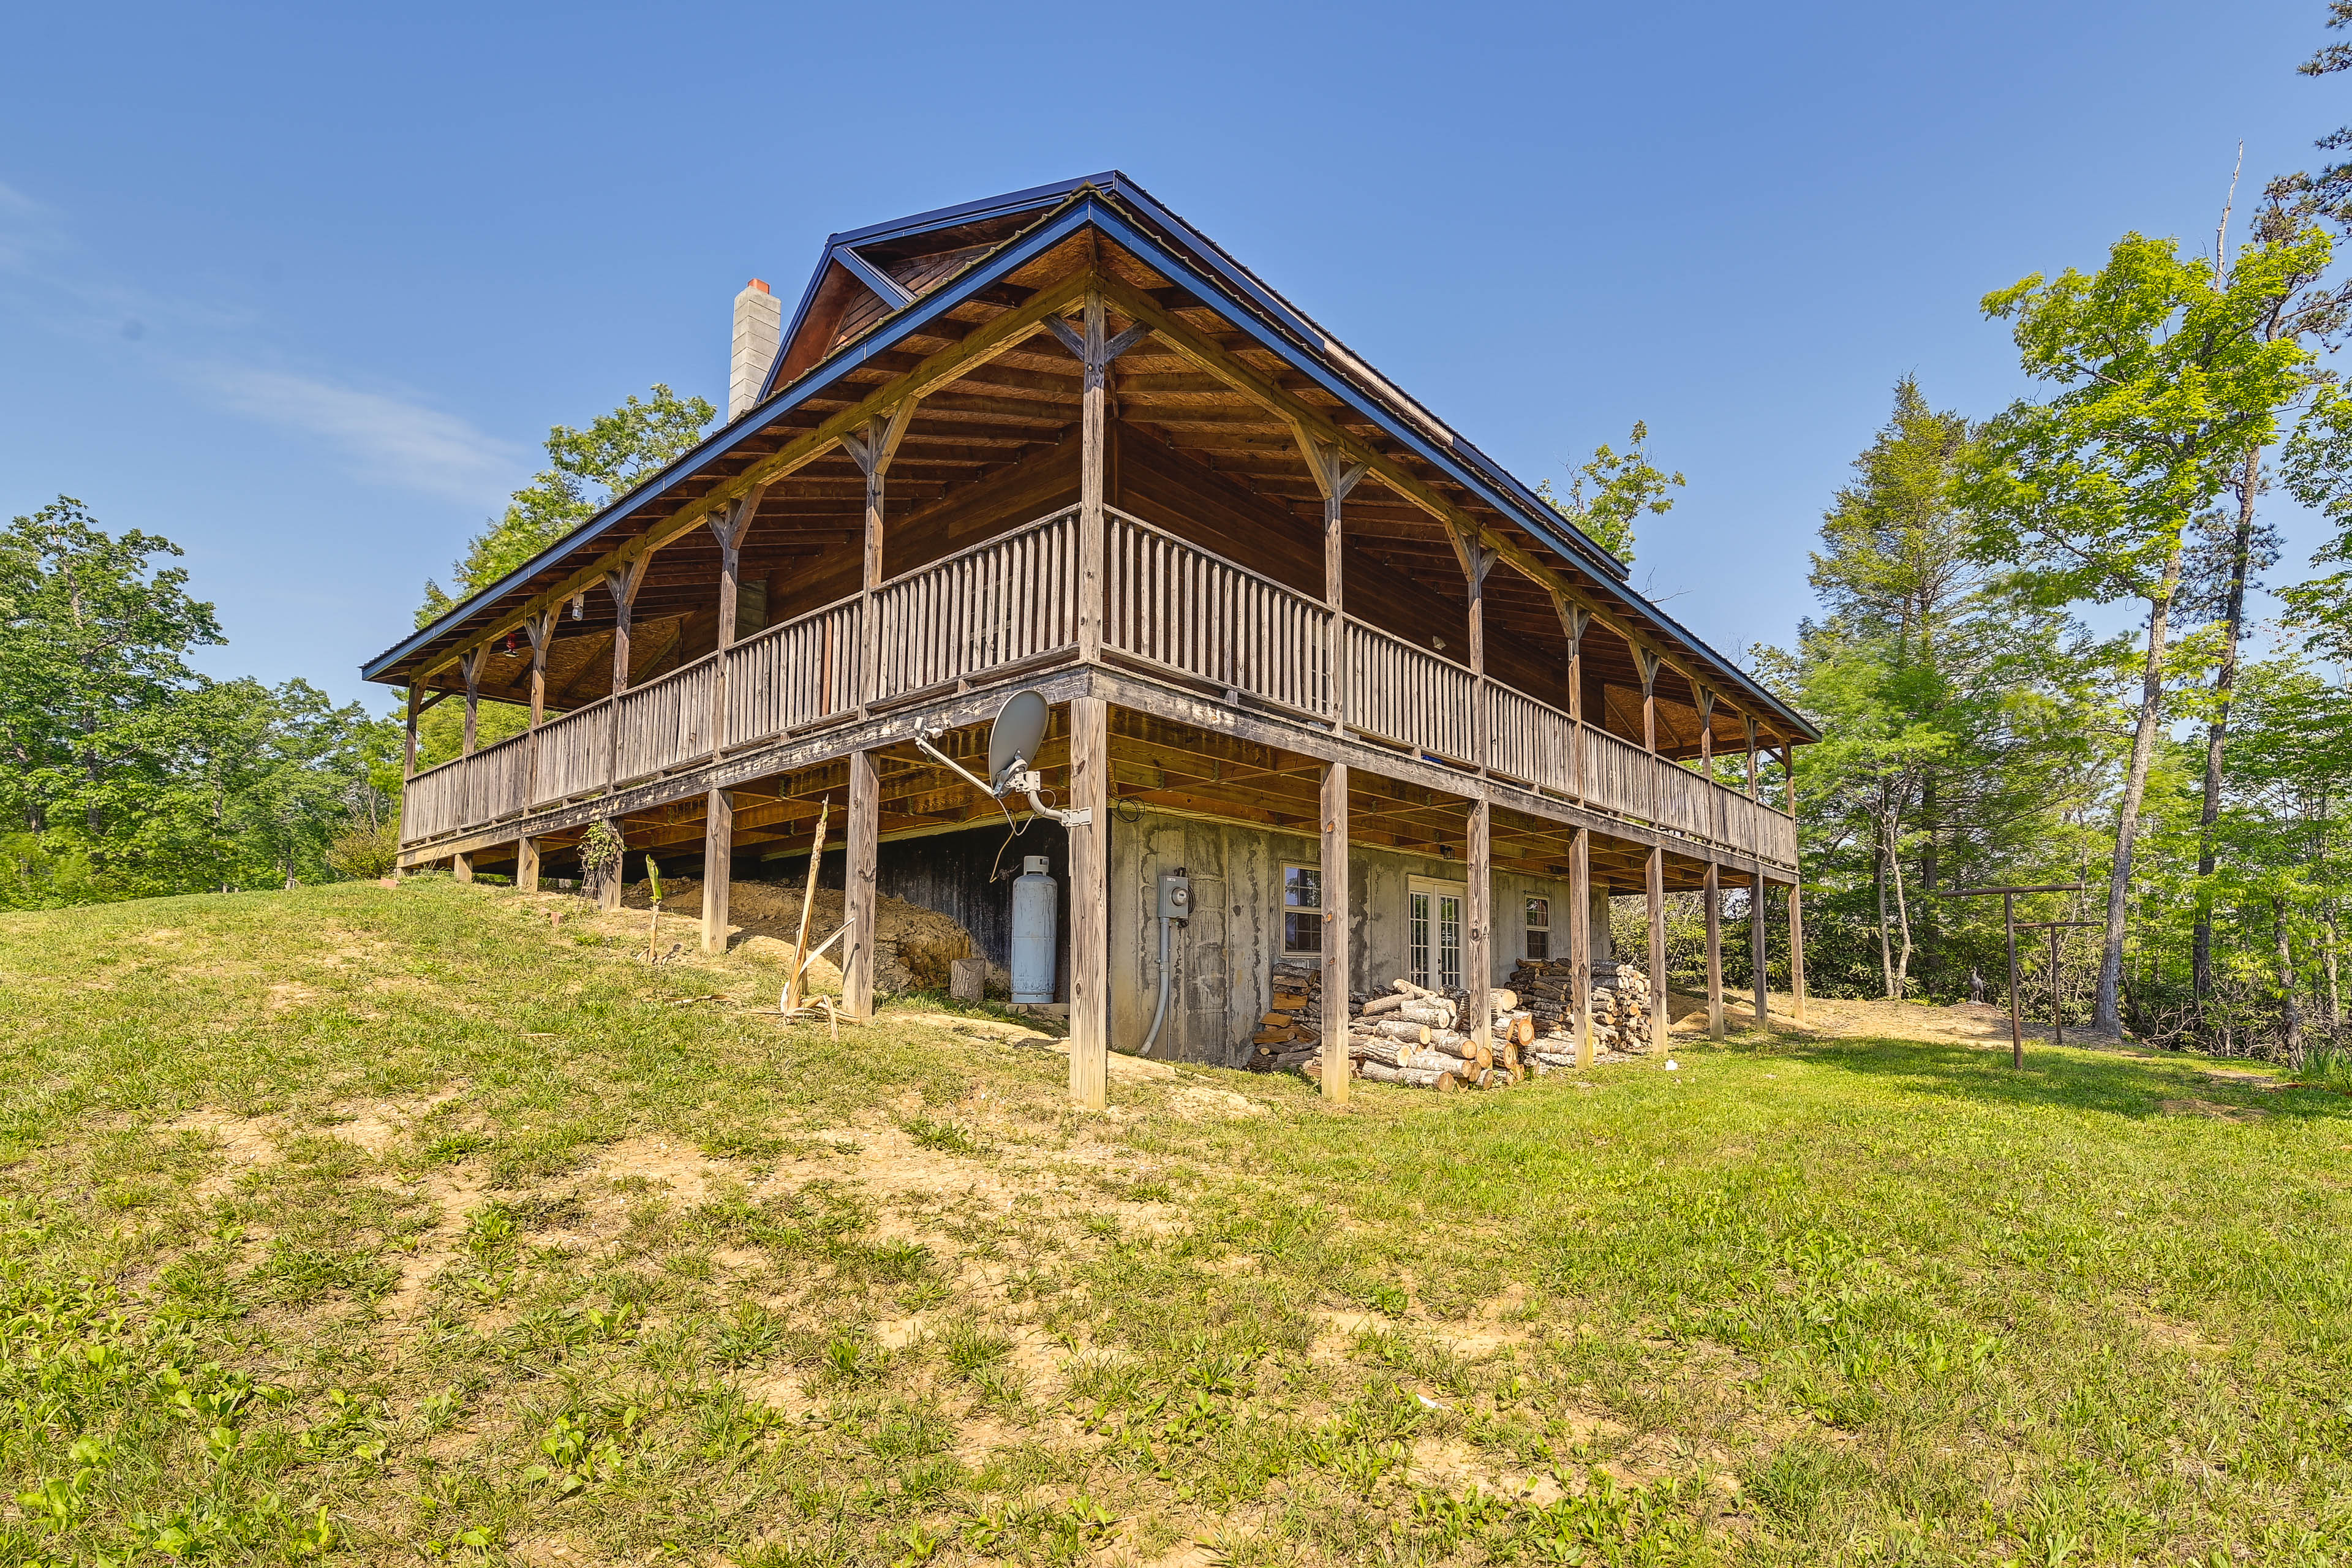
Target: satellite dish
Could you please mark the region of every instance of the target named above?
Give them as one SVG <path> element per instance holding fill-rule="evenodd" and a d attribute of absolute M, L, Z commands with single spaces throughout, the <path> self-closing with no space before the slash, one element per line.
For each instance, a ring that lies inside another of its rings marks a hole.
<path fill-rule="evenodd" d="M 992 726 L 989 749 L 989 779 L 1002 788 L 1006 773 L 1017 758 L 1034 766 L 1050 721 L 1050 710 L 1045 699 L 1035 689 L 1024 689 L 1008 698 Z"/>

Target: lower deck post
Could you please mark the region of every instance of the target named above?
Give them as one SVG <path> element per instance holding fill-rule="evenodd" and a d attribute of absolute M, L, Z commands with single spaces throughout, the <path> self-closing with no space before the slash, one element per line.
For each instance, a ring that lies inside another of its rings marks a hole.
<path fill-rule="evenodd" d="M 731 875 L 732 831 L 732 796 L 730 791 L 713 789 L 708 793 L 705 837 L 701 946 L 706 952 L 723 952 L 727 946 Z"/>
<path fill-rule="evenodd" d="M 1466 878 L 1467 925 L 1465 944 L 1462 982 L 1467 995 L 1465 1010 L 1472 1022 L 1471 1036 L 1478 1047 L 1491 1053 L 1493 1046 L 1492 1021 L 1492 891 L 1490 806 L 1485 800 L 1473 801 L 1469 811 Z"/>
<path fill-rule="evenodd" d="M 1793 1018 L 1801 1025 L 1807 1018 L 1801 882 L 1792 878 L 1788 895 L 1788 912 Z"/>
<path fill-rule="evenodd" d="M 1753 974 L 1755 1022 L 1759 1028 L 1765 1026 L 1769 1008 L 1767 930 L 1766 923 L 1769 900 L 1767 881 L 1760 871 L 1753 875 L 1751 885 L 1750 944 Z"/>
<path fill-rule="evenodd" d="M 535 837 L 525 837 L 517 840 L 517 857 L 514 886 L 521 892 L 537 892 L 541 878 L 539 844 Z"/>
<path fill-rule="evenodd" d="M 1320 804 L 1321 992 L 1321 1090 L 1335 1105 L 1347 1103 L 1352 1065 L 1349 1054 L 1349 997 L 1351 987 L 1350 960 L 1348 765 L 1335 763 L 1325 766 Z"/>
<path fill-rule="evenodd" d="M 1705 907 L 1706 995 L 1710 1039 L 1721 1041 L 1725 1037 L 1721 958 L 1721 908 L 1719 868 L 1711 860 L 1705 868 L 1703 899 Z"/>
<path fill-rule="evenodd" d="M 873 752 L 859 751 L 848 754 L 849 788 L 845 854 L 844 917 L 850 928 L 844 941 L 845 950 L 842 970 L 843 1002 L 847 1016 L 863 1020 L 874 1015 L 877 942 L 877 868 L 879 805 L 878 774 Z"/>
<path fill-rule="evenodd" d="M 455 880 L 460 883 L 470 883 L 473 879 L 473 856 L 469 853 L 461 852 L 452 855 L 452 873 Z"/>
<path fill-rule="evenodd" d="M 1108 899 L 1110 760 L 1107 702 L 1101 698 L 1080 696 L 1070 701 L 1070 807 L 1092 813 L 1091 824 L 1068 829 L 1071 912 L 1069 998 L 1070 1096 L 1074 1104 L 1087 1110 L 1104 1110 L 1108 1105 Z"/>
<path fill-rule="evenodd" d="M 1668 1004 L 1664 908 L 1663 850 L 1654 846 L 1646 853 L 1645 879 L 1650 996 L 1650 1043 L 1652 1050 L 1662 1053 L 1666 1049 L 1671 1010 Z"/>
<path fill-rule="evenodd" d="M 1590 829 L 1578 826 L 1573 833 L 1570 863 L 1570 906 L 1569 936 L 1575 1059 L 1579 1067 L 1591 1067 L 1594 1055 L 1591 1014 L 1591 973 L 1590 913 Z"/>

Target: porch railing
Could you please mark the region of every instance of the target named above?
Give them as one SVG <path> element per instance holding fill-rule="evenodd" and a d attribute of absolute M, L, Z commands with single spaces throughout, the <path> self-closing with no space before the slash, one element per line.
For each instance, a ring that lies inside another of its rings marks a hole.
<path fill-rule="evenodd" d="M 538 730 L 416 775 L 404 794 L 404 841 L 430 839 L 698 763 L 716 754 L 845 719 L 870 704 L 919 697 L 997 672 L 1074 657 L 1078 644 L 1078 512 L 1070 508 L 892 579 L 871 595 L 876 636 L 872 690 L 860 690 L 864 595 L 824 605 L 637 688 L 546 721 Z M 1125 660 L 1437 759 L 1705 841 L 1737 847 L 1780 864 L 1794 863 L 1795 824 L 1780 811 L 1501 683 L 1475 677 L 1466 667 L 1351 616 L 1342 619 L 1341 668 L 1331 668 L 1333 611 L 1320 601 L 1126 513 L 1107 508 L 1101 632 L 1105 648 Z"/>
<path fill-rule="evenodd" d="M 1110 509 L 1107 521 L 1105 644 L 1147 663 L 1313 717 L 1331 717 L 1332 694 L 1328 670 L 1331 611 L 1323 604 L 1128 514 Z"/>
<path fill-rule="evenodd" d="M 1078 513 L 1072 508 L 899 576 L 881 587 L 875 595 L 878 628 L 875 701 L 944 688 L 999 668 L 1028 661 L 1076 646 L 1076 551 Z"/>

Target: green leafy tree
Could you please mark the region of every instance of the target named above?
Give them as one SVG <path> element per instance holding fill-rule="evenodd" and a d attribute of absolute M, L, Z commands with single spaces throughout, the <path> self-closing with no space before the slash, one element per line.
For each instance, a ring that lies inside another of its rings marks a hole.
<path fill-rule="evenodd" d="M 2326 236 L 2315 229 L 2243 249 L 2221 275 L 2202 258 L 2180 256 L 2177 242 L 2126 234 L 2096 274 L 2035 275 L 1984 298 L 1986 314 L 2010 321 L 2026 374 L 2056 388 L 2045 402 L 2019 401 L 1991 421 L 1972 453 L 1961 500 L 1976 516 L 1979 558 L 2007 567 L 2009 586 L 2030 603 L 2140 601 L 2147 609 L 2137 720 L 2118 800 L 2094 1026 L 2116 1030 L 2135 837 L 2163 719 L 2169 618 L 2182 584 L 2184 540 L 2190 524 L 2223 494 L 2249 452 L 2271 443 L 2314 385 L 2311 352 L 2302 342 L 2264 332 L 2276 301 L 2326 269 L 2331 253 Z"/>
<path fill-rule="evenodd" d="M 457 603 L 504 577 L 590 519 L 601 507 L 692 449 L 718 412 L 705 398 L 677 396 L 667 384 L 656 384 L 644 400 L 632 394 L 623 405 L 581 428 L 553 426 L 544 444 L 549 465 L 512 496 L 504 512 L 468 542 L 467 552 L 453 567 L 451 591 L 429 579 L 415 621 L 422 627 L 438 618 Z"/>
<path fill-rule="evenodd" d="M 77 500 L 63 497 L 30 516 L 14 518 L 0 538 L 0 746 L 10 764 L 0 772 L 0 809 L 36 837 L 76 817 L 101 869 L 110 809 L 119 809 L 122 797 L 162 778 L 171 738 L 155 725 L 156 713 L 199 682 L 185 662 L 192 648 L 224 642 L 212 605 L 189 595 L 185 570 L 155 563 L 182 553 L 169 540 L 134 531 L 110 536 Z"/>
<path fill-rule="evenodd" d="M 1589 538 L 1626 563 L 1633 561 L 1634 523 L 1642 515 L 1664 516 L 1675 504 L 1669 489 L 1685 486 L 1685 476 L 1678 471 L 1669 475 L 1651 463 L 1647 454 L 1648 433 L 1645 423 L 1634 423 L 1626 450 L 1620 454 L 1605 442 L 1597 447 L 1591 459 L 1578 468 L 1566 495 L 1555 492 L 1549 479 L 1538 482 L 1537 493 Z M 1588 482 L 1593 488 L 1589 499 L 1585 491 Z"/>

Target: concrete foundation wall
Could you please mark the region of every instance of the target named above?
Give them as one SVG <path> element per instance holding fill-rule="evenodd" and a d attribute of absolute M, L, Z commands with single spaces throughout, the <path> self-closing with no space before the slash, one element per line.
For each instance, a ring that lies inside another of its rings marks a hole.
<path fill-rule="evenodd" d="M 1169 1017 L 1154 1056 L 1229 1065 L 1242 1064 L 1271 994 L 1271 964 L 1282 955 L 1281 867 L 1286 862 L 1315 864 L 1320 852 L 1317 837 L 1149 811 L 1133 822 L 1113 815 L 1109 863 L 1111 1044 L 1114 1050 L 1137 1051 L 1149 1033 L 1159 988 L 1157 887 L 1160 873 L 1182 867 L 1191 878 L 1195 912 L 1188 926 L 1172 932 Z M 1462 882 L 1463 862 L 1358 847 L 1350 854 L 1349 954 L 1357 990 L 1381 988 L 1410 971 L 1410 878 Z M 1500 984 L 1526 955 L 1522 900 L 1534 895 L 1551 899 L 1552 953 L 1566 957 L 1569 925 L 1566 881 L 1506 872 L 1494 874 L 1493 983 Z M 1591 952 L 1597 959 L 1611 956 L 1607 897 L 1595 888 L 1591 906 Z"/>

